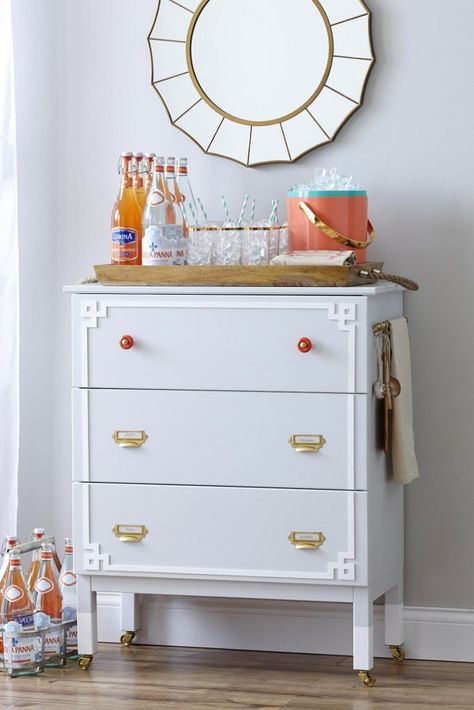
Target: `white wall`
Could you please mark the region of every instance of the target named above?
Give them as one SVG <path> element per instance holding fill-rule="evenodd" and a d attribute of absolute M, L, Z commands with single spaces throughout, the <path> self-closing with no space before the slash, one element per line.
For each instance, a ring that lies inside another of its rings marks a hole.
<path fill-rule="evenodd" d="M 369 191 L 371 217 L 379 233 L 371 257 L 384 259 L 389 269 L 419 279 L 423 290 L 406 298 L 413 348 L 416 435 L 422 478 L 407 489 L 406 602 L 411 605 L 473 608 L 474 570 L 472 560 L 474 480 L 470 450 L 474 381 L 471 373 L 474 234 L 473 117 L 472 87 L 474 2 L 467 0 L 446 3 L 430 0 L 386 2 L 371 0 L 377 62 L 368 86 L 365 105 L 349 122 L 333 144 L 319 149 L 295 164 L 246 169 L 225 159 L 205 156 L 195 144 L 169 124 L 164 108 L 151 86 L 147 38 L 157 0 L 43 0 L 40 14 L 36 0 L 24 0 L 16 6 L 18 44 L 20 140 L 20 223 L 22 246 L 23 363 L 22 372 L 22 518 L 24 528 L 33 526 L 33 499 L 24 497 L 28 486 L 45 485 L 41 493 L 52 501 L 46 522 L 61 536 L 70 530 L 69 304 L 60 287 L 90 272 L 92 264 L 109 260 L 109 217 L 117 188 L 116 159 L 121 149 L 149 150 L 174 155 L 188 155 L 195 189 L 213 214 L 220 214 L 219 195 L 225 193 L 236 211 L 245 191 L 256 196 L 262 214 L 269 211 L 271 197 L 284 199 L 287 186 L 309 175 L 316 166 L 335 165 L 354 174 Z M 43 161 L 51 144 L 56 152 L 41 182 L 38 164 L 25 163 L 31 151 Z"/>
<path fill-rule="evenodd" d="M 54 152 L 55 90 L 55 49 L 52 41 L 55 12 L 53 1 L 13 3 L 14 54 L 17 112 L 18 189 L 20 249 L 20 404 L 21 410 L 19 492 L 19 535 L 23 541 L 34 526 L 43 525 L 51 531 L 57 523 L 54 507 L 51 502 L 51 489 L 56 478 L 54 464 L 55 434 L 53 424 L 53 409 L 56 359 L 54 351 L 58 337 L 58 324 L 55 317 L 58 296 L 54 288 L 57 271 L 57 212 L 55 203 L 54 166 L 57 157 Z M 69 509 L 69 501 L 65 501 L 65 508 Z"/>

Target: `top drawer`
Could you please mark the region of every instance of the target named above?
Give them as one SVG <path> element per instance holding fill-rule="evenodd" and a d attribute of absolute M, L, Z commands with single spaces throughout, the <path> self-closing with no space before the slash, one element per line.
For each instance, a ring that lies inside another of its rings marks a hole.
<path fill-rule="evenodd" d="M 365 346 L 365 298 L 215 296 L 165 296 L 143 295 L 79 296 L 73 297 L 74 319 L 74 362 L 73 385 L 80 387 L 262 391 L 367 392 Z M 310 340 L 311 348 L 303 352 L 297 346 L 302 339 Z M 122 336 L 131 336 L 127 350 L 121 346 Z"/>

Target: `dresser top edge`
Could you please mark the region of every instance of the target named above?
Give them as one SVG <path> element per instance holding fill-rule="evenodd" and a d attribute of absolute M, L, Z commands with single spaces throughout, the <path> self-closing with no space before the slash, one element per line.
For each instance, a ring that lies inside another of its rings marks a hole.
<path fill-rule="evenodd" d="M 290 296 L 375 296 L 388 293 L 405 291 L 402 287 L 392 283 L 382 282 L 372 285 L 344 287 L 243 287 L 177 286 L 173 287 L 167 286 L 107 286 L 96 283 L 90 284 L 80 284 L 66 285 L 62 288 L 65 293 L 86 294 L 98 294 L 161 295 L 241 295 Z"/>

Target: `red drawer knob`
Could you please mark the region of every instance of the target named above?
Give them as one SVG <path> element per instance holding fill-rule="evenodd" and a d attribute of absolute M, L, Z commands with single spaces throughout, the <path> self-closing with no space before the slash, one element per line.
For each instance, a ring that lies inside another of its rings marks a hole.
<path fill-rule="evenodd" d="M 302 337 L 304 338 L 300 338 L 297 344 L 298 350 L 303 353 L 307 353 L 308 352 L 312 349 L 313 345 L 311 340 L 306 337 Z"/>
<path fill-rule="evenodd" d="M 122 349 L 127 350 L 133 347 L 134 343 L 134 340 L 132 336 L 128 335 L 124 335 L 119 339 L 119 344 Z"/>

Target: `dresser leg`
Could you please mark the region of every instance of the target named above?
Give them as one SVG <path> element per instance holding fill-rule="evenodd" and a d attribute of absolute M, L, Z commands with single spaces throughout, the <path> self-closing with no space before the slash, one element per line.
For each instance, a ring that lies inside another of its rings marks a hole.
<path fill-rule="evenodd" d="M 397 585 L 385 593 L 385 642 L 390 648 L 391 654 L 395 660 L 400 661 L 404 660 L 404 652 L 402 648 L 404 630 L 403 625 L 403 579 L 400 573 L 399 581 Z"/>
<path fill-rule="evenodd" d="M 97 650 L 97 615 L 96 592 L 92 591 L 90 577 L 83 575 L 77 575 L 77 591 L 78 611 L 77 615 L 78 635 L 78 654 L 82 656 L 92 656 Z"/>
<path fill-rule="evenodd" d="M 124 646 L 129 646 L 131 645 L 140 625 L 139 614 L 139 597 L 137 594 L 129 593 L 122 593 L 121 626 L 123 633 L 120 639 L 121 644 Z"/>
<path fill-rule="evenodd" d="M 353 611 L 353 668 L 359 671 L 368 671 L 373 668 L 373 603 L 370 590 L 369 588 L 354 588 Z"/>

